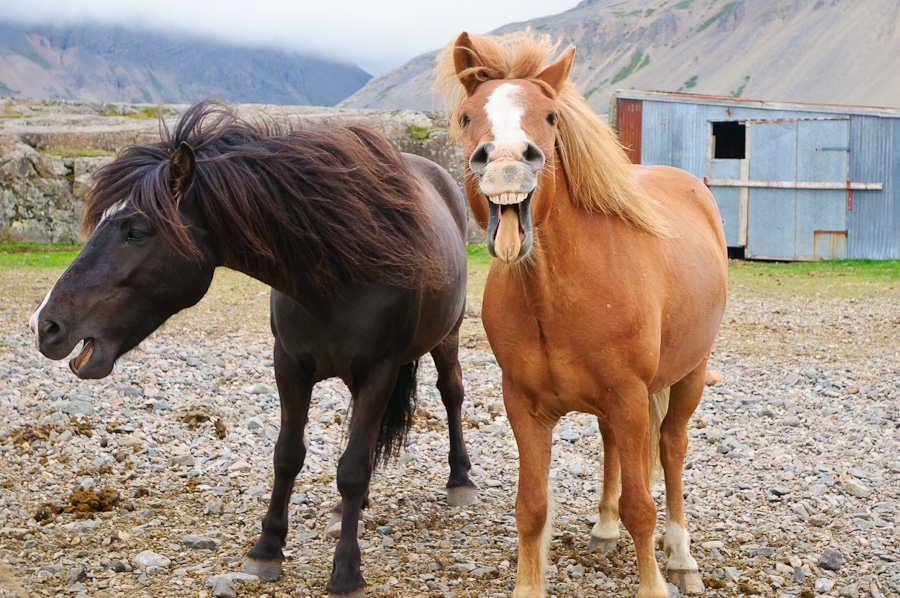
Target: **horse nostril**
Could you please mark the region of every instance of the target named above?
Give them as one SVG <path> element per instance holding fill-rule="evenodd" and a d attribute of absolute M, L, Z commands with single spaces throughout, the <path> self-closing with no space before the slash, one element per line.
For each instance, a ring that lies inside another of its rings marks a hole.
<path fill-rule="evenodd" d="M 42 340 L 48 341 L 58 336 L 61 332 L 61 328 L 57 323 L 50 320 L 46 320 L 40 324 L 39 331 L 39 335 Z"/>
<path fill-rule="evenodd" d="M 494 149 L 494 144 L 489 142 L 480 145 L 474 150 L 469 160 L 469 166 L 471 171 L 476 174 L 482 174 L 488 164 L 490 154 Z"/>
<path fill-rule="evenodd" d="M 525 150 L 523 154 L 522 160 L 534 170 L 539 170 L 545 165 L 545 156 L 541 149 L 531 142 L 527 142 Z"/>

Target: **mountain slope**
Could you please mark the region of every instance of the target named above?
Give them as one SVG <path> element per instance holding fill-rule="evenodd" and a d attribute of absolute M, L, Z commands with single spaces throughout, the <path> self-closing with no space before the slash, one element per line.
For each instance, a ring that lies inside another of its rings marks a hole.
<path fill-rule="evenodd" d="M 795 101 L 887 105 L 900 105 L 900 37 L 900 14 L 894 0 L 711 0 L 585 0 L 573 9 L 560 14 L 502 27 L 495 34 L 530 28 L 577 47 L 573 80 L 597 112 L 607 112 L 610 94 L 616 89 L 642 89 Z M 431 73 L 436 51 L 416 58 L 397 70 L 373 80 L 339 105 L 343 107 L 392 109 L 399 108 L 437 109 L 441 107 L 430 91 Z"/>
<path fill-rule="evenodd" d="M 91 25 L 48 27 L 0 23 L 0 96 L 42 99 L 74 99 L 88 101 L 103 101 L 187 103 L 214 93 L 233 102 L 312 105 L 333 105 L 358 89 L 371 77 L 357 67 L 317 58 L 271 50 L 239 47 L 193 37 L 134 31 L 118 27 Z"/>

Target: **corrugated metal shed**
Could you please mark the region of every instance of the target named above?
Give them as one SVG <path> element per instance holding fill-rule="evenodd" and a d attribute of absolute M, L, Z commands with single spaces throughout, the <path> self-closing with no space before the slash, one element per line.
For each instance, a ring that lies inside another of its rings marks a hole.
<path fill-rule="evenodd" d="M 765 101 L 657 92 L 619 91 L 613 95 L 610 118 L 634 162 L 678 166 L 707 181 L 722 212 L 728 245 L 747 257 L 760 259 L 799 260 L 850 258 L 900 259 L 900 151 L 895 151 L 895 139 L 900 143 L 900 109 L 878 107 Z"/>

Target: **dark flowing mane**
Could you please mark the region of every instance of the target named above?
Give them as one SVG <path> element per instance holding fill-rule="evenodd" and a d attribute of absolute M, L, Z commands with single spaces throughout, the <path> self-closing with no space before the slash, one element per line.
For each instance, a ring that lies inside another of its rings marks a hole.
<path fill-rule="evenodd" d="M 387 140 L 371 130 L 359 126 L 280 133 L 270 126 L 252 124 L 238 117 L 233 107 L 208 99 L 192 106 L 178 121 L 172 134 L 164 126 L 159 144 L 126 147 L 115 160 L 98 171 L 87 196 L 82 231 L 89 235 L 109 211 L 125 203 L 143 213 L 172 249 L 188 254 L 196 250 L 178 211 L 180 201 L 196 201 L 212 235 L 220 262 L 231 267 L 276 274 L 325 292 L 334 290 L 339 282 L 384 282 L 398 286 L 437 285 L 444 277 L 437 264 L 434 224 L 422 204 L 422 191 L 402 156 Z M 185 198 L 175 198 L 168 157 L 183 143 L 190 145 L 196 156 L 196 175 Z"/>

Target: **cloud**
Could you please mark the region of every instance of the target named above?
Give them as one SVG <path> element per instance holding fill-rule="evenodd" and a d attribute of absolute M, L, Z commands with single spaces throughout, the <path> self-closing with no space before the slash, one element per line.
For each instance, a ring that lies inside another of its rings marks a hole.
<path fill-rule="evenodd" d="M 460 32 L 486 33 L 505 24 L 558 13 L 574 6 L 577 0 L 520 0 L 500 3 L 481 0 L 380 0 L 250 0 L 154 0 L 136 3 L 119 0 L 3 0 L 0 10 L 0 20 L 13 20 L 29 23 L 65 24 L 93 21 L 164 32 L 196 34 L 231 43 L 261 46 L 314 54 L 355 64 L 375 75 L 391 70 L 417 55 L 442 47 Z"/>

